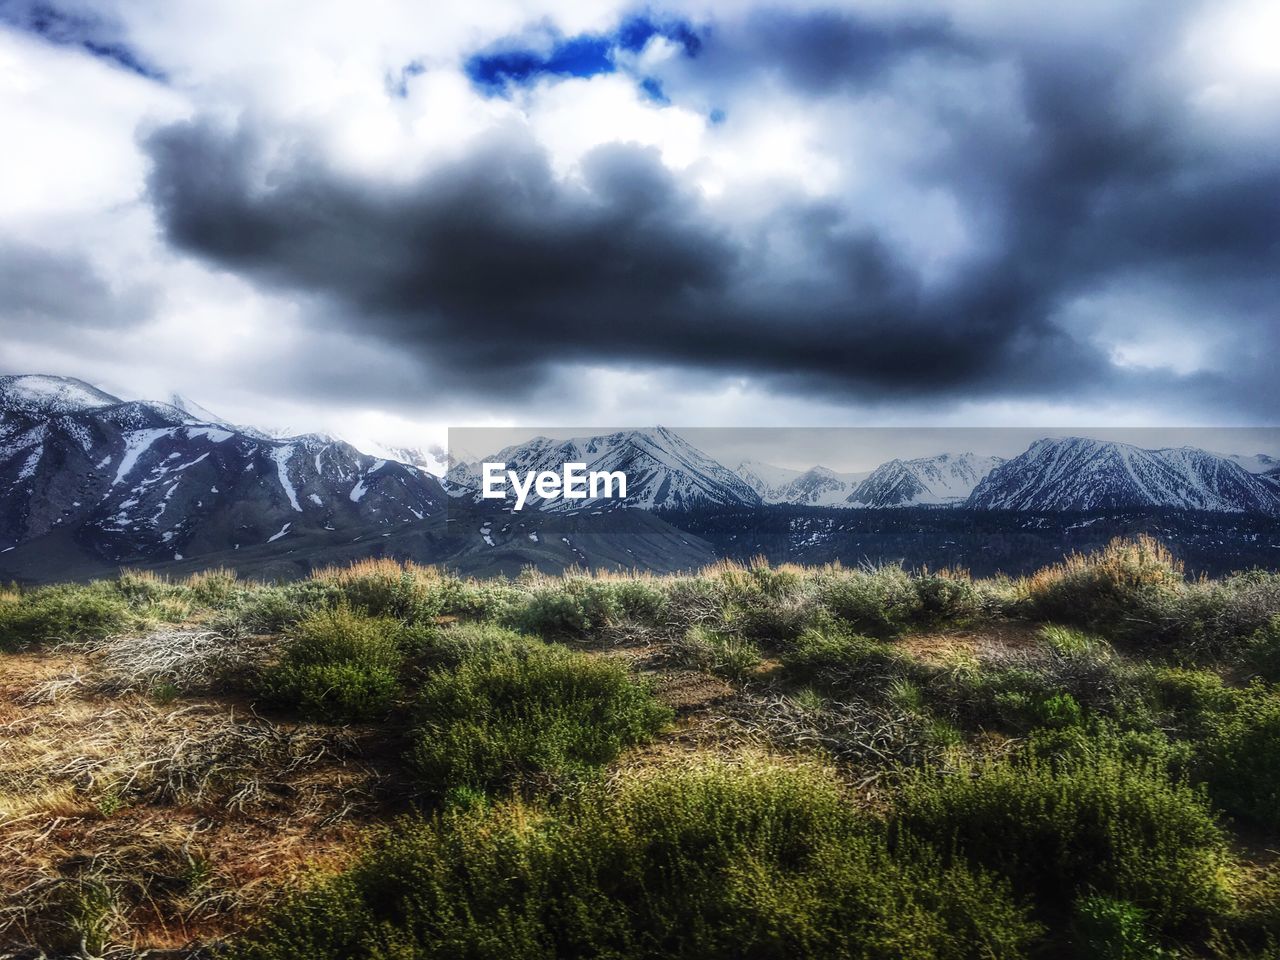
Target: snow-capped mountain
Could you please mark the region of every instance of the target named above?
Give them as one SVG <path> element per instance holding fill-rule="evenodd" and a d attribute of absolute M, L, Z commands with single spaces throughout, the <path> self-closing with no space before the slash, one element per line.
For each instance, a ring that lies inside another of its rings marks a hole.
<path fill-rule="evenodd" d="M 756 461 L 742 461 L 736 471 L 759 495 L 764 503 L 824 506 L 845 506 L 850 494 L 869 474 L 865 472 L 837 472 L 822 466 L 816 466 L 804 471 L 780 467 Z"/>
<path fill-rule="evenodd" d="M 15 421 L 23 416 L 39 419 L 96 409 L 120 403 L 119 399 L 77 379 L 52 376 L 31 376 L 9 375 L 0 377 L 0 431 L 4 421 Z"/>
<path fill-rule="evenodd" d="M 438 477 L 443 477 L 448 468 L 448 457 L 439 446 L 417 447 L 390 445 L 371 440 L 347 441 L 362 451 L 379 458 L 394 461 L 412 466 Z"/>
<path fill-rule="evenodd" d="M 483 458 L 485 462 L 501 462 L 523 475 L 526 471 L 561 471 L 565 462 L 585 463 L 587 471 L 624 471 L 628 479 L 625 506 L 644 509 L 684 509 L 709 506 L 760 506 L 761 496 L 742 478 L 671 431 L 661 426 L 651 430 L 630 430 L 599 436 L 582 437 L 561 441 L 540 436 Z M 451 495 L 479 496 L 478 463 L 455 463 L 447 477 Z M 558 499 L 543 503 L 532 495 L 529 506 L 558 510 L 573 510 L 613 505 L 618 501 L 567 500 Z"/>
<path fill-rule="evenodd" d="M 1238 454 L 1226 455 L 1226 459 L 1230 460 L 1238 465 L 1251 474 L 1260 475 L 1280 471 L 1280 458 L 1265 454 L 1242 455 Z"/>
<path fill-rule="evenodd" d="M 328 531 L 411 522 L 436 513 L 444 494 L 436 480 L 403 464 L 362 454 L 347 444 L 307 436 L 279 442 L 244 433 L 191 404 L 123 401 L 81 382 L 57 377 L 24 376 L 0 378 L 0 551 L 58 531 L 70 531 L 76 542 L 103 559 L 127 561 L 189 555 L 281 540 L 305 528 Z"/>
<path fill-rule="evenodd" d="M 866 477 L 846 499 L 849 506 L 880 508 L 920 505 L 954 505 L 964 502 L 983 478 L 1005 461 L 998 457 L 981 457 L 971 453 L 945 454 L 907 460 L 893 459 L 879 466 Z"/>
<path fill-rule="evenodd" d="M 1273 486 L 1230 459 L 1190 447 L 1149 450 L 1123 443 L 1072 437 L 1036 441 L 1026 452 L 993 470 L 974 490 L 966 505 L 973 508 L 1031 511 L 1086 511 L 1125 508 L 1169 507 L 1210 511 L 1276 513 L 1280 508 L 1280 500 Z"/>

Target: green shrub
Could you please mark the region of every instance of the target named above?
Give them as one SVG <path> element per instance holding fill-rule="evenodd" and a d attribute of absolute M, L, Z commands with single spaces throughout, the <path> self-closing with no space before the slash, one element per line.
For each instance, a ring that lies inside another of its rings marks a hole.
<path fill-rule="evenodd" d="M 417 709 L 419 723 L 411 756 L 425 790 L 434 795 L 456 786 L 489 789 L 526 785 L 536 778 L 579 777 L 614 759 L 626 747 L 646 741 L 671 719 L 671 713 L 619 663 L 528 640 L 522 644 L 463 656 L 454 670 L 436 669 L 424 680 Z"/>
<path fill-rule="evenodd" d="M 762 662 L 759 647 L 751 640 L 720 631 L 714 631 L 701 626 L 694 626 L 689 628 L 684 637 L 670 646 L 669 653 L 674 662 L 723 677 L 727 679 L 740 681 L 746 678 Z"/>
<path fill-rule="evenodd" d="M 319 610 L 331 607 L 339 602 L 341 596 L 332 584 L 318 580 L 306 580 L 283 585 L 252 586 L 248 589 L 236 592 L 221 608 L 210 624 L 213 628 L 227 634 L 268 634 L 281 632 Z"/>
<path fill-rule="evenodd" d="M 818 595 L 821 605 L 834 616 L 844 621 L 861 633 L 883 638 L 899 633 L 918 618 L 921 608 L 921 597 L 910 575 L 899 567 L 887 566 L 868 571 L 845 571 L 821 584 Z"/>
<path fill-rule="evenodd" d="M 656 628 L 665 624 L 669 611 L 668 597 L 657 581 L 646 578 L 635 578 L 608 582 L 609 588 L 623 616 L 643 625 Z"/>
<path fill-rule="evenodd" d="M 624 780 L 615 791 L 593 790 L 547 813 L 515 803 L 457 808 L 427 824 L 404 823 L 388 834 L 353 870 L 293 899 L 239 948 L 243 960 L 292 958 L 451 957 L 504 960 L 612 958 L 711 960 L 806 957 L 871 960 L 1000 960 L 1022 956 L 1039 933 L 1000 883 L 959 863 L 946 868 L 925 846 L 904 844 L 896 851 L 845 801 L 831 777 L 805 769 L 713 765 Z"/>
<path fill-rule="evenodd" d="M 1166 954 L 1152 942 L 1147 931 L 1144 911 L 1130 903 L 1101 896 L 1083 896 L 1076 902 L 1072 938 L 1075 954 L 1082 960 L 1157 960 Z"/>
<path fill-rule="evenodd" d="M 1272 832 L 1280 831 L 1280 695 L 1258 685 L 1242 696 L 1236 709 L 1219 715 L 1212 731 L 1198 747 L 1193 770 L 1195 778 L 1204 780 L 1213 800 L 1229 814 Z"/>
<path fill-rule="evenodd" d="M 287 646 L 279 662 L 266 669 L 262 680 L 263 692 L 274 701 L 297 709 L 302 715 L 317 720 L 355 721 L 377 718 L 387 713 L 397 692 L 402 661 L 402 625 L 393 619 L 368 617 L 343 605 L 310 614 L 291 629 Z"/>
<path fill-rule="evenodd" d="M 978 589 L 968 575 L 945 571 L 937 574 L 924 573 L 914 578 L 917 601 L 910 615 L 915 625 L 927 627 L 969 622 L 978 617 L 984 612 L 984 600 Z"/>
<path fill-rule="evenodd" d="M 1254 632 L 1245 649 L 1245 662 L 1261 678 L 1274 683 L 1280 682 L 1280 617 L 1275 617 L 1264 627 Z"/>
<path fill-rule="evenodd" d="M 878 683 L 910 675 L 914 666 L 909 659 L 882 642 L 853 632 L 843 625 L 829 624 L 805 631 L 791 647 L 783 652 L 781 659 L 787 675 L 798 682 L 815 685 L 828 690 L 847 691 L 874 680 Z"/>
<path fill-rule="evenodd" d="M 898 827 L 1007 876 L 1017 890 L 1033 898 L 1043 919 L 1058 927 L 1069 921 L 1063 914 L 1078 897 L 1094 894 L 1131 903 L 1146 913 L 1155 929 L 1167 932 L 1196 927 L 1227 903 L 1222 873 L 1227 854 L 1223 834 L 1200 796 L 1189 788 L 1170 781 L 1161 765 L 1121 759 L 1104 749 L 1093 755 L 1049 763 L 1033 759 L 1019 764 L 989 763 L 966 775 L 948 775 L 934 771 L 920 774 L 908 785 L 898 809 Z"/>
<path fill-rule="evenodd" d="M 41 588 L 0 601 L 0 650 L 14 650 L 27 645 L 39 645 L 54 642 L 100 639 L 123 630 L 135 622 L 126 601 L 100 582 L 85 586 L 65 585 Z"/>
<path fill-rule="evenodd" d="M 773 568 L 760 561 L 747 568 L 725 563 L 716 569 L 716 582 L 724 599 L 720 619 L 725 628 L 749 638 L 775 644 L 792 640 L 813 623 L 820 610 L 816 601 L 805 588 L 805 582 L 798 568 L 787 566 Z"/>
<path fill-rule="evenodd" d="M 1025 583 L 1025 607 L 1031 617 L 1095 629 L 1105 629 L 1114 634 L 1141 639 L 1159 635 L 1164 628 L 1168 613 L 1175 607 L 1185 588 L 1182 566 L 1159 541 L 1145 534 L 1133 540 L 1115 539 L 1102 550 L 1092 554 L 1070 556 L 1063 563 L 1043 569 Z"/>
<path fill-rule="evenodd" d="M 458 623 L 447 627 L 427 632 L 412 627 L 405 632 L 411 637 L 412 654 L 425 666 L 432 667 L 454 668 L 468 659 L 488 659 L 513 655 L 530 644 L 529 638 L 506 628 L 487 623 Z"/>
<path fill-rule="evenodd" d="M 623 605 L 608 581 L 598 581 L 582 577 L 568 577 L 537 585 L 524 599 L 507 610 L 504 617 L 505 624 L 523 632 L 551 640 L 577 640 L 592 637 L 619 620 L 624 614 Z"/>

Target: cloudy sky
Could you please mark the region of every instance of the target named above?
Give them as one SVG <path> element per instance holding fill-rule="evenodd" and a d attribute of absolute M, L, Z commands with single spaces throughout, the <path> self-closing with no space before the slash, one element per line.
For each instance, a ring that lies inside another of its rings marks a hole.
<path fill-rule="evenodd" d="M 544 424 L 795 425 L 1273 425 L 1280 403 L 1280 62 L 1280 5 L 1271 0 L 1080 0 L 1072 5 L 985 0 L 754 4 L 740 0 L 641 5 L 604 0 L 487 0 L 477 3 L 192 0 L 0 1 L 0 371 L 73 374 L 130 397 L 183 393 L 230 418 L 402 443 L 443 438 L 444 426 Z"/>

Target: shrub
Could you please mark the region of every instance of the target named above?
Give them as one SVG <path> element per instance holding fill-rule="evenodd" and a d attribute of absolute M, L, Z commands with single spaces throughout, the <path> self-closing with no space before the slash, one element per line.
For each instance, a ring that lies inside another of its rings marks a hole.
<path fill-rule="evenodd" d="M 1060 564 L 1043 569 L 1031 577 L 1025 586 L 1026 605 L 1030 616 L 1095 629 L 1104 627 L 1129 636 L 1149 636 L 1162 630 L 1162 613 L 1175 603 L 1185 583 L 1182 566 L 1161 542 L 1144 534 L 1133 540 L 1115 539 L 1100 551 L 1089 555 L 1074 554 Z"/>
<path fill-rule="evenodd" d="M 959 863 L 945 868 L 931 851 L 916 844 L 891 851 L 880 835 L 845 802 L 832 778 L 807 769 L 711 765 L 624 780 L 616 792 L 594 790 L 547 813 L 517 803 L 456 809 L 426 824 L 403 824 L 369 852 L 354 869 L 290 901 L 238 951 L 244 960 L 410 956 L 493 958 L 686 958 L 690 960 L 807 957 L 909 960 L 1020 957 L 1039 932 L 1000 883 Z"/>
<path fill-rule="evenodd" d="M 223 568 L 215 568 L 196 573 L 187 578 L 184 585 L 196 602 L 208 607 L 220 607 L 233 599 L 241 587 L 234 570 Z"/>
<path fill-rule="evenodd" d="M 924 573 L 914 578 L 917 600 L 911 615 L 915 623 L 922 626 L 934 626 L 971 621 L 984 612 L 984 601 L 982 595 L 967 574 L 959 571 L 944 570 L 934 574 Z"/>
<path fill-rule="evenodd" d="M 746 568 L 726 563 L 712 569 L 723 598 L 723 607 L 720 617 L 725 627 L 749 638 L 777 643 L 794 639 L 813 622 L 820 609 L 806 588 L 800 569 L 792 566 L 770 567 L 762 558 Z"/>
<path fill-rule="evenodd" d="M 1250 639 L 1260 632 L 1265 632 L 1273 620 L 1280 617 L 1280 574 L 1255 571 L 1234 574 L 1221 580 L 1201 580 L 1188 584 L 1176 608 L 1170 612 L 1166 631 L 1185 651 L 1198 660 L 1214 660 L 1238 657 L 1250 644 Z"/>
<path fill-rule="evenodd" d="M 579 777 L 615 758 L 623 748 L 646 741 L 671 719 L 671 713 L 618 663 L 527 640 L 520 645 L 463 656 L 455 670 L 434 670 L 423 683 L 417 711 L 419 724 L 411 757 L 426 791 L 433 795 L 458 786 L 485 789 L 527 785 L 533 778 Z"/>
<path fill-rule="evenodd" d="M 668 623 L 678 636 L 690 626 L 722 623 L 726 598 L 720 583 L 708 577 L 696 576 L 679 578 L 669 582 L 666 590 Z"/>
<path fill-rule="evenodd" d="M 410 562 L 401 563 L 388 558 L 366 558 L 345 567 L 332 567 L 314 571 L 312 579 L 334 587 L 340 596 L 353 607 L 376 617 L 388 617 L 411 622 L 430 621 L 440 615 L 444 605 L 444 596 L 440 586 L 440 575 L 435 569 Z"/>
<path fill-rule="evenodd" d="M 15 650 L 25 645 L 38 645 L 52 642 L 100 639 L 124 629 L 134 621 L 125 600 L 99 583 L 86 586 L 64 585 L 37 589 L 0 603 L 0 650 Z"/>
<path fill-rule="evenodd" d="M 1258 685 L 1242 696 L 1236 709 L 1218 716 L 1211 732 L 1197 749 L 1193 775 L 1205 782 L 1213 800 L 1228 813 L 1270 831 L 1280 831 L 1280 696 Z"/>
<path fill-rule="evenodd" d="M 1265 626 L 1254 632 L 1245 649 L 1245 662 L 1260 677 L 1270 682 L 1280 682 L 1280 616 L 1274 618 Z"/>
<path fill-rule="evenodd" d="M 1033 898 L 1042 917 L 1059 927 L 1071 918 L 1062 915 L 1078 897 L 1094 894 L 1131 903 L 1148 914 L 1155 929 L 1168 932 L 1201 924 L 1227 901 L 1221 872 L 1227 856 L 1223 835 L 1200 796 L 1186 786 L 1171 782 L 1158 764 L 1120 759 L 1106 750 L 1049 764 L 1032 758 L 1021 764 L 989 763 L 967 776 L 946 775 L 935 771 L 918 775 L 905 791 L 898 813 L 898 827 L 1007 876 L 1016 888 Z"/>
<path fill-rule="evenodd" d="M 212 628 L 228 634 L 263 634 L 280 632 L 319 610 L 333 606 L 340 600 L 340 595 L 334 584 L 319 580 L 305 580 L 284 585 L 253 586 L 246 590 L 236 592 L 211 621 Z"/>
<path fill-rule="evenodd" d="M 593 580 L 585 577 L 566 577 L 557 581 L 539 582 L 523 601 L 511 607 L 504 616 L 505 624 L 528 634 L 554 640 L 577 640 L 596 635 L 623 617 L 623 606 L 609 582 Z"/>
<path fill-rule="evenodd" d="M 441 580 L 438 587 L 441 605 L 441 615 L 476 620 L 501 620 L 508 608 L 517 602 L 522 595 L 516 586 L 501 578 L 486 580 L 463 579 L 445 574 Z"/>
<path fill-rule="evenodd" d="M 744 680 L 761 662 L 760 650 L 752 641 L 724 632 L 711 630 L 701 626 L 694 626 L 689 628 L 684 637 L 670 646 L 669 652 L 675 662 L 732 680 Z"/>
<path fill-rule="evenodd" d="M 921 607 L 921 598 L 909 574 L 899 567 L 886 566 L 868 571 L 843 571 L 821 584 L 818 596 L 823 607 L 835 617 L 844 621 L 862 633 L 882 638 L 898 634 L 918 617 Z"/>
<path fill-rule="evenodd" d="M 262 680 L 263 691 L 273 701 L 293 707 L 311 719 L 348 721 L 372 719 L 387 714 L 397 691 L 402 657 L 400 646 L 402 625 L 388 618 L 372 618 L 344 605 L 312 613 L 294 626 L 281 660 L 266 669 Z"/>
<path fill-rule="evenodd" d="M 914 666 L 910 660 L 882 642 L 853 632 L 843 625 L 829 624 L 804 632 L 791 648 L 784 651 L 781 658 L 783 666 L 789 676 L 799 682 L 816 685 L 829 690 L 849 690 L 873 680 L 884 681 L 911 674 Z"/>
<path fill-rule="evenodd" d="M 1147 931 L 1144 912 L 1131 903 L 1102 896 L 1085 896 L 1076 901 L 1072 937 L 1076 955 L 1083 960 L 1156 960 L 1163 954 L 1151 940 Z"/>
<path fill-rule="evenodd" d="M 469 659 L 488 659 L 504 656 L 514 656 L 516 652 L 529 644 L 529 638 L 503 627 L 486 623 L 460 623 L 427 633 L 418 633 L 416 627 L 406 631 L 413 653 L 425 666 L 453 668 Z"/>
<path fill-rule="evenodd" d="M 650 578 L 638 577 L 611 581 L 608 585 L 623 616 L 641 624 L 651 627 L 658 627 L 665 624 L 669 610 L 668 598 L 660 585 Z"/>

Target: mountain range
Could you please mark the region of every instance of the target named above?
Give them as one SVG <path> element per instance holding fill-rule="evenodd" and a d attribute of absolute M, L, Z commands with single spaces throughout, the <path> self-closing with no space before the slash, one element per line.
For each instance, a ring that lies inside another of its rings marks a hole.
<path fill-rule="evenodd" d="M 1280 462 L 1267 455 L 1221 455 L 1190 447 L 1155 449 L 1078 437 L 1043 438 L 1010 460 L 964 452 L 886 461 L 867 473 L 843 473 L 820 466 L 801 471 L 748 460 L 728 468 L 669 429 L 630 430 L 563 440 L 538 437 L 483 458 L 522 472 L 559 469 L 564 462 L 584 462 L 590 470 L 624 471 L 629 481 L 626 501 L 530 501 L 524 514 L 510 514 L 510 505 L 480 499 L 478 460 L 445 457 L 442 451 L 384 447 L 363 451 L 337 437 L 315 434 L 280 436 L 280 432 L 233 424 L 180 395 L 161 402 L 123 400 L 79 380 L 46 376 L 0 376 L 0 578 L 40 578 L 31 571 L 83 570 L 94 573 L 122 564 L 207 566 L 214 562 L 294 576 L 314 563 L 387 551 L 476 570 L 600 563 L 676 569 L 715 557 L 711 547 L 680 528 L 680 516 L 699 510 L 747 517 L 791 507 L 859 512 L 917 508 L 1052 514 L 1144 509 L 1183 510 L 1280 517 Z"/>
<path fill-rule="evenodd" d="M 274 439 L 235 427 L 187 404 L 125 401 L 77 381 L 48 377 L 0 377 L 0 551 L 53 533 L 68 532 L 80 546 L 105 559 L 128 563 L 239 549 L 241 545 L 280 541 L 305 529 L 336 531 L 409 523 L 438 512 L 445 499 L 438 479 L 410 465 L 369 456 L 342 442 L 316 436 Z"/>

